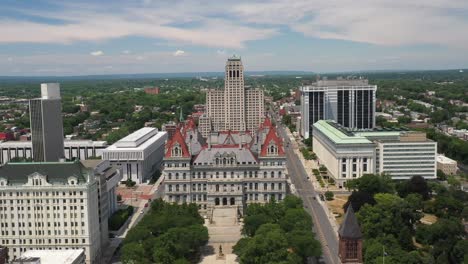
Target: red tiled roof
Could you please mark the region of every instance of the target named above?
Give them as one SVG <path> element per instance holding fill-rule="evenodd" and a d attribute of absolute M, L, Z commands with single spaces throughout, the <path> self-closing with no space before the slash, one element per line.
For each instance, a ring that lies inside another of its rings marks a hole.
<path fill-rule="evenodd" d="M 196 125 L 194 120 L 192 119 L 194 118 L 189 118 L 186 123 L 185 128 L 185 130 L 192 130 L 196 129 Z"/>
<path fill-rule="evenodd" d="M 175 143 L 178 143 L 180 146 L 182 150 L 182 157 L 186 158 L 190 158 L 190 153 L 182 135 L 180 131 L 180 129 L 177 129 L 174 135 L 171 140 L 167 143 L 167 149 L 165 154 L 165 158 L 169 158 L 172 157 L 172 149 Z"/>
<path fill-rule="evenodd" d="M 278 155 L 284 155 L 285 153 L 282 145 L 282 141 L 279 137 L 276 132 L 276 128 L 272 126 L 268 133 L 265 140 L 260 153 L 260 156 L 267 156 L 267 149 L 271 141 L 275 142 L 274 143 L 278 148 Z"/>
<path fill-rule="evenodd" d="M 264 120 L 263 125 L 262 123 L 262 127 L 272 127 L 272 123 L 269 117 L 266 117 Z"/>

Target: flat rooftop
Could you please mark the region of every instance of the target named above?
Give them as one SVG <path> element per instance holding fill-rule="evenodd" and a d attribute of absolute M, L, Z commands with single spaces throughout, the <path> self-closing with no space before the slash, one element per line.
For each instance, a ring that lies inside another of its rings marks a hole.
<path fill-rule="evenodd" d="M 106 148 L 105 151 L 142 151 L 146 149 L 153 144 L 159 141 L 163 144 L 167 137 L 167 132 L 163 131 L 159 131 L 154 128 L 145 127 L 137 131 L 118 141 L 112 145 Z"/>
<path fill-rule="evenodd" d="M 81 249 L 74 250 L 29 250 L 22 254 L 20 258 L 40 258 L 41 264 L 58 264 L 56 263 L 65 264 L 72 264 L 85 252 Z"/>
<path fill-rule="evenodd" d="M 447 157 L 443 155 L 439 155 L 441 154 L 437 155 L 437 159 L 436 157 L 437 162 L 441 163 L 450 164 L 456 164 L 458 163 L 454 160 Z"/>
<path fill-rule="evenodd" d="M 114 145 L 119 148 L 124 147 L 122 148 L 137 147 L 140 145 L 144 142 L 158 133 L 158 131 L 156 128 L 148 127 L 144 127 L 132 133 L 116 142 Z"/>

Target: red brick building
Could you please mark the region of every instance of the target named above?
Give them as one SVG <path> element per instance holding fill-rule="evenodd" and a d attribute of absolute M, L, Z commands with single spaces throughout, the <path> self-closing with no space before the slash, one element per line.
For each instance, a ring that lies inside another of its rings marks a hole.
<path fill-rule="evenodd" d="M 160 93 L 160 88 L 158 87 L 146 87 L 145 86 L 144 91 L 146 94 L 151 94 L 156 95 Z"/>

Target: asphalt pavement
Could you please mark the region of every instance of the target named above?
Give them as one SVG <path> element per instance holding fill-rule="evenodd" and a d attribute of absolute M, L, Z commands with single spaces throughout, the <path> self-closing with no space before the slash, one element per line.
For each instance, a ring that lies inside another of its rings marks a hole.
<path fill-rule="evenodd" d="M 292 184 L 294 184 L 298 194 L 303 201 L 305 209 L 312 217 L 314 224 L 313 229 L 322 245 L 323 256 L 326 263 L 335 264 L 341 263 L 338 256 L 338 240 L 336 232 L 333 229 L 328 218 L 328 216 L 318 201 L 318 194 L 309 180 L 307 180 L 307 174 L 301 162 L 293 150 L 291 142 L 282 125 L 280 124 L 278 128 L 280 135 L 284 139 L 285 145 L 290 145 L 285 150 L 287 157 L 287 166 Z"/>

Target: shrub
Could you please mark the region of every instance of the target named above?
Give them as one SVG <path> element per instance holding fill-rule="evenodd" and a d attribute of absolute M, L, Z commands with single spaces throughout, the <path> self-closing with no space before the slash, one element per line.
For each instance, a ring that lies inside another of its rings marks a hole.
<path fill-rule="evenodd" d="M 328 192 L 325 192 L 325 197 L 327 201 L 330 201 L 334 199 L 334 193 L 330 191 L 326 191 Z"/>
<path fill-rule="evenodd" d="M 129 206 L 125 209 L 121 209 L 115 212 L 109 219 L 109 230 L 115 231 L 119 229 L 127 220 L 132 214 L 134 209 L 133 207 Z"/>
<path fill-rule="evenodd" d="M 136 184 L 136 182 L 135 182 L 130 179 L 129 179 L 125 181 L 124 182 L 127 188 L 128 187 L 134 187 Z"/>

